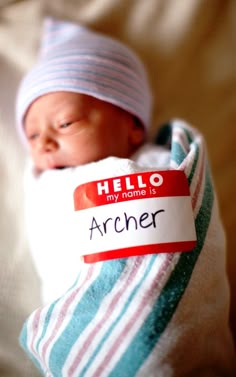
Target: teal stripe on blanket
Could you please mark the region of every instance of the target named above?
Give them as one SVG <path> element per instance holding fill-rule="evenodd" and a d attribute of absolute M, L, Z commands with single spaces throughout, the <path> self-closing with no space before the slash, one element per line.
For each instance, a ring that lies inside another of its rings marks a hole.
<path fill-rule="evenodd" d="M 122 319 L 130 305 L 132 305 L 132 301 L 135 296 L 142 287 L 142 285 L 145 281 L 155 261 L 158 256 L 159 255 L 152 255 L 146 269 L 144 274 L 143 274 L 142 278 L 139 282 L 134 288 L 130 294 L 121 312 L 114 322 L 113 322 L 107 330 L 105 334 L 98 345 L 93 354 L 89 359 L 87 363 L 81 372 L 79 376 L 82 377 L 84 376 L 88 369 L 99 352 L 102 348 L 104 343 L 106 342 L 108 337 L 116 326 L 120 324 L 119 323 Z"/>
<path fill-rule="evenodd" d="M 20 343 L 23 349 L 27 352 L 28 352 L 27 339 L 28 335 L 27 334 L 27 327 L 26 323 L 25 323 L 22 329 L 20 336 Z M 36 358 L 34 357 L 32 353 L 28 353 L 28 355 L 37 368 L 39 369 L 43 376 L 44 374 L 44 373 L 43 369 L 42 369 L 40 364 Z"/>
<path fill-rule="evenodd" d="M 180 144 L 176 142 L 172 142 L 171 147 L 171 159 L 177 163 L 179 166 L 185 158 L 186 157 L 186 153 L 183 150 Z"/>
<path fill-rule="evenodd" d="M 55 343 L 51 351 L 49 366 L 50 364 L 50 369 L 55 376 L 60 377 L 62 376 L 62 369 L 66 359 L 71 350 L 71 348 L 79 336 L 93 319 L 97 312 L 104 298 L 113 288 L 116 284 L 125 268 L 126 267 L 127 259 L 120 259 L 118 265 L 117 260 L 108 261 L 110 262 L 103 263 L 99 276 L 87 290 L 81 299 L 73 312 L 74 318 L 78 318 L 78 322 L 70 321 L 65 329 Z M 96 291 L 96 300 L 93 299 L 94 295 Z M 115 263 L 115 268 L 112 267 Z"/>
<path fill-rule="evenodd" d="M 171 319 L 189 282 L 196 262 L 204 244 L 206 235 L 211 218 L 211 214 L 214 198 L 213 190 L 209 171 L 207 169 L 206 176 L 206 182 L 202 204 L 195 221 L 198 240 L 197 245 L 192 252 L 182 253 L 179 261 L 159 297 L 152 311 L 139 331 L 136 335 L 123 356 L 118 362 L 115 367 L 109 375 L 109 377 L 133 377 L 143 364 L 152 351 Z M 134 353 L 136 356 L 135 361 L 133 357 Z"/>
<path fill-rule="evenodd" d="M 50 306 L 45 318 L 44 323 L 43 329 L 41 335 L 38 340 L 37 343 L 36 348 L 38 352 L 39 350 L 40 344 L 46 333 L 54 308 L 59 300 L 59 299 L 52 304 Z"/>

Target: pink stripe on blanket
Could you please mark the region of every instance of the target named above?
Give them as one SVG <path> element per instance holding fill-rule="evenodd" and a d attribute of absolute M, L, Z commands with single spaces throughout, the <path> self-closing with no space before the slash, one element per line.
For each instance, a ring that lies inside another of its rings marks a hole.
<path fill-rule="evenodd" d="M 75 357 L 73 362 L 69 369 L 68 374 L 68 376 L 74 375 L 73 374 L 78 364 L 81 360 L 85 353 L 88 349 L 91 344 L 92 341 L 98 332 L 106 325 L 106 321 L 109 320 L 110 316 L 114 311 L 115 307 L 116 307 L 118 302 L 124 293 L 126 292 L 127 288 L 132 282 L 139 271 L 139 270 L 142 265 L 142 258 L 139 258 L 135 268 L 132 269 L 131 272 L 128 277 L 123 283 L 123 287 L 115 294 L 107 310 L 104 315 L 97 324 L 95 328 L 91 331 L 86 340 L 85 343 L 80 345 L 80 350 Z"/>
<path fill-rule="evenodd" d="M 58 318 L 52 331 L 50 336 L 44 345 L 42 351 L 42 359 L 45 364 L 46 364 L 46 352 L 49 346 L 53 341 L 61 327 L 66 317 L 66 315 L 70 307 L 70 305 L 76 298 L 82 287 L 86 282 L 87 281 L 89 281 L 92 275 L 94 269 L 94 265 L 91 265 L 85 278 L 83 283 L 75 290 L 72 291 L 72 292 L 66 300 L 61 308 L 59 313 L 57 314 L 57 318 Z"/>
<path fill-rule="evenodd" d="M 143 298 L 137 310 L 134 312 L 132 317 L 131 317 L 121 333 L 113 344 L 109 351 L 94 373 L 90 377 L 101 377 L 102 373 L 107 366 L 109 362 L 114 356 L 118 350 L 123 341 L 124 337 L 127 337 L 128 333 L 136 323 L 138 318 L 142 317 L 142 312 L 147 308 L 147 304 L 149 303 L 151 298 L 153 295 L 153 291 L 158 282 L 160 278 L 166 271 L 175 255 L 176 254 L 169 254 L 166 259 L 164 264 L 163 264 L 162 268 L 158 273 L 156 277 L 153 281 L 149 289 L 146 294 Z"/>
<path fill-rule="evenodd" d="M 174 130 L 173 141 L 176 140 L 179 145 L 180 143 L 180 145 L 186 154 L 189 152 L 189 142 L 188 142 L 186 134 L 183 132 L 182 128 L 177 128 L 177 126 Z"/>
<path fill-rule="evenodd" d="M 39 308 L 35 313 L 32 325 L 33 334 L 31 342 L 29 346 L 29 348 L 32 352 L 36 358 L 38 358 L 37 356 L 37 352 L 36 352 L 34 344 L 38 334 L 38 329 L 40 328 L 39 326 L 41 314 L 43 310 L 43 308 Z"/>

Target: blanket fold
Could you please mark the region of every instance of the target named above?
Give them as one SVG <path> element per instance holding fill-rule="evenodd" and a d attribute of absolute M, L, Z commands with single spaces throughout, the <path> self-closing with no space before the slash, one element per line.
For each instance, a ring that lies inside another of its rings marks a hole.
<path fill-rule="evenodd" d="M 74 283 L 65 293 L 33 312 L 26 322 L 22 330 L 20 340 L 23 348 L 45 376 L 96 377 L 116 377 L 229 376 L 235 376 L 235 358 L 232 340 L 228 326 L 229 292 L 225 269 L 225 238 L 218 211 L 217 202 L 203 138 L 197 131 L 181 121 L 176 120 L 163 127 L 157 141 L 162 144 L 161 149 L 149 148 L 137 153 L 134 157 L 135 161 L 115 159 L 107 165 L 105 160 L 101 162 L 101 168 L 96 169 L 99 175 L 105 165 L 110 167 L 110 174 L 119 175 L 155 168 L 163 168 L 168 164 L 169 169 L 183 170 L 188 180 L 197 236 L 196 248 L 188 252 L 165 253 L 119 259 L 87 265 L 78 262 L 75 267 L 77 275 Z M 74 186 L 87 181 L 84 176 L 78 183 L 78 177 L 84 174 L 76 175 L 70 170 L 70 176 Z M 65 265 L 64 274 L 68 273 Z M 66 248 L 64 252 L 70 254 Z"/>

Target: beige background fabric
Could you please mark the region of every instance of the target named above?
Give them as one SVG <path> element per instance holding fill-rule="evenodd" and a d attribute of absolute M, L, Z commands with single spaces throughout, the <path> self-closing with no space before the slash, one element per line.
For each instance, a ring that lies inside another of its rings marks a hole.
<path fill-rule="evenodd" d="M 17 347 L 17 336 L 23 319 L 38 303 L 38 290 L 37 281 L 26 245 L 22 221 L 22 194 L 21 181 L 24 158 L 24 152 L 18 142 L 14 127 L 14 98 L 18 82 L 25 71 L 33 64 L 37 51 L 40 34 L 41 22 L 44 15 L 53 15 L 61 18 L 80 22 L 121 39 L 137 51 L 146 65 L 154 95 L 154 113 L 152 125 L 152 133 L 156 130 L 159 124 L 174 117 L 183 118 L 202 131 L 206 138 L 211 165 L 222 216 L 226 231 L 228 245 L 227 250 L 227 267 L 231 288 L 231 323 L 236 335 L 236 242 L 235 237 L 236 215 L 235 201 L 236 161 L 235 155 L 236 131 L 235 125 L 236 121 L 236 0 L 82 0 L 20 1 L 0 0 L 0 180 L 1 206 L 0 225 L 0 377 L 11 376 L 34 376 Z M 17 367 L 20 372 L 14 374 Z"/>

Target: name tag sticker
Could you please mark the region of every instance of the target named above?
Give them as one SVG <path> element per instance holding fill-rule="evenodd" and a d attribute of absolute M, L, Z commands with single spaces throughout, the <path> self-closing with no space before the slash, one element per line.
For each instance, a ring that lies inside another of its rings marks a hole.
<path fill-rule="evenodd" d="M 78 236 L 78 251 L 86 264 L 114 259 L 155 253 L 191 251 L 196 246 L 196 236 L 194 220 L 188 183 L 184 172 L 176 170 L 154 171 L 137 173 L 90 182 L 78 186 L 74 192 L 75 226 L 75 231 Z"/>

